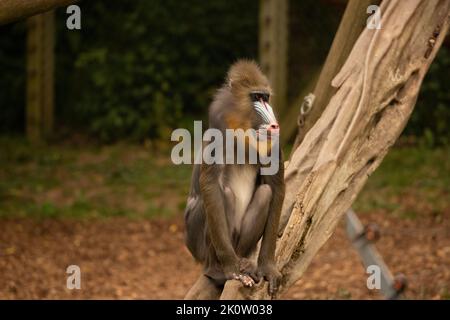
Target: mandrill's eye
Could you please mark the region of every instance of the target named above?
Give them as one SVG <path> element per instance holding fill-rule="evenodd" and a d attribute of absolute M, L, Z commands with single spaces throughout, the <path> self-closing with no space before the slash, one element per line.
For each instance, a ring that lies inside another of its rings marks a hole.
<path fill-rule="evenodd" d="M 254 102 L 261 101 L 268 102 L 270 97 L 269 93 L 261 91 L 254 91 L 250 93 L 250 97 L 253 103 Z"/>
<path fill-rule="evenodd" d="M 276 124 L 277 122 L 276 118 L 273 112 L 272 108 L 268 102 L 270 96 L 269 93 L 265 92 L 258 92 L 254 91 L 256 92 L 251 92 L 250 96 L 252 100 L 252 102 L 254 109 L 262 121 L 263 124 Z"/>

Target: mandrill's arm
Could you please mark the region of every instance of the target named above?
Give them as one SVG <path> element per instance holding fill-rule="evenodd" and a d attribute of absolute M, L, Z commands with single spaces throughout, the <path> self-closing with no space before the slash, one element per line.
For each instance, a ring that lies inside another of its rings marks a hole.
<path fill-rule="evenodd" d="M 279 282 L 281 275 L 276 267 L 275 260 L 275 252 L 279 221 L 283 202 L 285 194 L 284 173 L 284 169 L 282 156 L 280 151 L 279 170 L 275 175 L 269 175 L 263 176 L 263 181 L 271 187 L 273 194 L 269 209 L 269 214 L 263 235 L 258 261 L 258 275 L 265 278 L 269 283 L 269 294 L 274 297 L 278 288 Z"/>
<path fill-rule="evenodd" d="M 218 259 L 223 269 L 225 276 L 229 279 L 235 278 L 239 271 L 239 259 L 236 254 L 232 245 L 226 216 L 224 196 L 219 184 L 219 177 L 222 169 L 216 165 L 212 165 L 202 164 L 200 176 L 200 190 L 203 198 L 209 235 L 216 253 Z"/>

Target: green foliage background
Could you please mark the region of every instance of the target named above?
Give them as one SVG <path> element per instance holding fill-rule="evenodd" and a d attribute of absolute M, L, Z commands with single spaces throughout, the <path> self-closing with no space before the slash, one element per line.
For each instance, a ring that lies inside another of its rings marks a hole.
<path fill-rule="evenodd" d="M 203 113 L 215 89 L 222 81 L 229 64 L 241 57 L 251 58 L 257 56 L 257 26 L 258 2 L 243 0 L 225 1 L 172 0 L 156 1 L 105 1 L 83 1 L 80 5 L 82 13 L 82 30 L 69 32 L 66 28 L 67 15 L 64 9 L 57 10 L 56 71 L 56 108 L 58 123 L 91 133 L 105 142 L 123 138 L 140 139 L 144 138 L 167 137 L 171 127 L 189 126 L 191 119 Z M 0 68 L 2 75 L 0 79 L 0 102 L 2 106 L 1 132 L 23 131 L 25 80 L 25 23 L 20 23 L 0 28 Z"/>
<path fill-rule="evenodd" d="M 191 127 L 193 119 L 204 118 L 206 108 L 216 88 L 220 84 L 229 65 L 239 57 L 256 58 L 258 47 L 258 0 L 216 0 L 212 1 L 144 0 L 125 1 L 113 0 L 81 1 L 82 17 L 82 31 L 68 31 L 65 25 L 67 15 L 64 8 L 57 10 L 56 27 L 56 112 L 57 126 L 84 133 L 106 142 L 122 139 L 167 138 L 174 127 Z M 318 59 L 324 60 L 342 12 L 321 2 L 309 1 L 293 2 L 291 9 L 291 37 L 304 40 L 290 42 L 290 96 L 304 85 Z M 0 129 L 2 133 L 23 132 L 25 93 L 25 23 L 19 23 L 0 27 L 0 104 L 1 108 Z M 450 60 L 450 51 L 443 46 L 426 79 L 416 109 L 406 131 L 424 139 L 431 145 L 449 142 L 448 125 L 450 118 L 450 93 L 448 89 Z"/>
<path fill-rule="evenodd" d="M 124 137 L 139 139 L 145 137 L 168 137 L 172 127 L 177 127 L 206 106 L 216 85 L 221 82 L 228 65 L 241 56 L 251 57 L 256 55 L 257 39 L 257 2 L 241 0 L 235 1 L 181 1 L 175 0 L 153 1 L 115 1 L 82 2 L 83 26 L 81 32 L 68 32 L 64 30 L 66 14 L 58 15 L 59 37 L 58 55 L 62 58 L 57 63 L 57 79 L 65 79 L 57 88 L 60 103 L 66 98 L 67 108 L 61 108 L 63 118 L 82 125 L 89 118 L 89 129 L 103 140 L 112 140 Z M 69 88 L 68 97 L 64 95 L 65 88 Z M 64 78 L 68 73 L 73 75 L 69 78 Z"/>

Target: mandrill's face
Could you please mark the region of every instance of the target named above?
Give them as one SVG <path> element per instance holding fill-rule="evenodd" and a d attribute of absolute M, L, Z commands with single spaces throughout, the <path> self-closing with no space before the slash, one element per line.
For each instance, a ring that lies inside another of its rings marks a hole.
<path fill-rule="evenodd" d="M 254 114 L 254 128 L 257 132 L 258 140 L 270 140 L 273 138 L 279 138 L 279 125 L 272 108 L 269 103 L 270 97 L 270 92 L 263 90 L 255 90 L 250 92 L 250 100 L 252 105 L 252 109 Z"/>
<path fill-rule="evenodd" d="M 278 140 L 280 129 L 272 108 L 270 104 L 271 89 L 267 77 L 263 74 L 258 66 L 253 61 L 240 61 L 233 65 L 228 72 L 228 79 L 225 86 L 233 98 L 229 104 L 229 108 L 225 120 L 228 129 L 255 129 L 258 141 L 264 142 L 263 144 L 269 146 Z"/>

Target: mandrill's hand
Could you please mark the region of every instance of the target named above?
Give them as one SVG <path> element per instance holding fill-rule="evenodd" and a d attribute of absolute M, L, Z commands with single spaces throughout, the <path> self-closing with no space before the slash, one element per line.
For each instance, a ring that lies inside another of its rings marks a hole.
<path fill-rule="evenodd" d="M 259 266 L 257 272 L 257 276 L 260 278 L 264 278 L 269 284 L 268 291 L 269 289 L 269 294 L 273 300 L 274 298 L 275 300 L 281 278 L 281 274 L 277 269 L 274 264 L 266 264 L 268 265 Z"/>
<path fill-rule="evenodd" d="M 253 262 L 245 258 L 241 258 L 238 263 L 238 266 L 234 268 L 228 268 L 224 269 L 225 277 L 230 280 L 232 279 L 241 281 L 244 286 L 248 287 L 252 287 L 255 283 L 259 281 L 259 278 L 257 277 L 256 266 Z"/>

